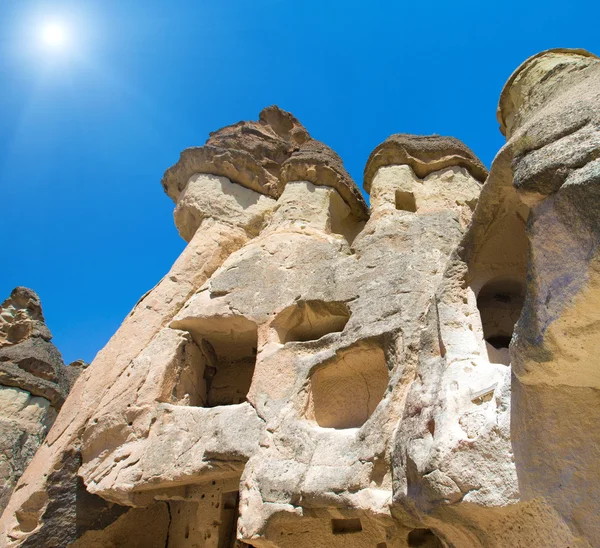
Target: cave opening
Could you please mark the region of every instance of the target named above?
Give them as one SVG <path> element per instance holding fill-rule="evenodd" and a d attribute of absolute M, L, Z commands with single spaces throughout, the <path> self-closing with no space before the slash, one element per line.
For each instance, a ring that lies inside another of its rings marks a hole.
<path fill-rule="evenodd" d="M 480 313 L 484 337 L 487 344 L 497 350 L 507 350 L 510 344 L 515 325 L 520 315 L 524 300 L 525 286 L 523 282 L 515 278 L 496 278 L 486 283 L 479 292 L 477 299 L 477 306 Z"/>
<path fill-rule="evenodd" d="M 417 212 L 417 205 L 414 193 L 413 192 L 403 191 L 397 190 L 395 194 L 395 205 L 397 210 L 400 210 L 415 213 L 413 212 Z"/>
<path fill-rule="evenodd" d="M 299 301 L 280 312 L 272 323 L 272 327 L 276 330 L 279 341 L 283 344 L 290 342 L 305 342 L 317 340 L 331 333 L 341 332 L 349 320 L 350 313 L 345 303 L 334 301 L 330 302 L 314 300 Z"/>
<path fill-rule="evenodd" d="M 210 407 L 239 404 L 245 402 L 252 382 L 257 356 L 258 336 L 256 324 L 242 316 L 220 317 L 196 319 L 185 326 L 193 337 L 197 350 L 187 364 L 181 374 L 174 392 L 179 401 L 186 399 L 189 406 Z"/>
<path fill-rule="evenodd" d="M 444 546 L 438 537 L 429 529 L 419 528 L 411 531 L 408 536 L 408 548 L 442 548 Z"/>

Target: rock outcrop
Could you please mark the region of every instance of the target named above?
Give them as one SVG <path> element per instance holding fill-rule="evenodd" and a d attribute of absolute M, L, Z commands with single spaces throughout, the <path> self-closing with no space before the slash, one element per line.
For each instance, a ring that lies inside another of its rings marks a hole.
<path fill-rule="evenodd" d="M 2 517 L 2 546 L 143 547 L 424 547 L 600 547 L 600 470 L 597 465 L 598 377 L 594 351 L 599 333 L 597 253 L 600 231 L 597 209 L 600 148 L 600 60 L 581 50 L 549 50 L 525 62 L 510 79 L 500 100 L 499 120 L 508 140 L 488 172 L 467 146 L 454 138 L 395 134 L 376 148 L 366 165 L 364 186 L 370 195 L 370 210 L 336 153 L 314 139 L 292 115 L 271 106 L 254 122 L 242 122 L 213 133 L 205 146 L 184 151 L 178 163 L 167 171 L 162 184 L 175 203 L 175 222 L 189 244 L 167 275 L 143 297 L 74 387 L 49 434 L 29 466 Z"/>
<path fill-rule="evenodd" d="M 78 362 L 66 367 L 58 350 L 51 342 L 52 336 L 44 320 L 40 300 L 36 293 L 24 287 L 16 287 L 0 307 L 0 510 L 3 510 L 17 482 L 51 427 L 72 385 L 81 371 L 87 365 L 83 362 Z"/>

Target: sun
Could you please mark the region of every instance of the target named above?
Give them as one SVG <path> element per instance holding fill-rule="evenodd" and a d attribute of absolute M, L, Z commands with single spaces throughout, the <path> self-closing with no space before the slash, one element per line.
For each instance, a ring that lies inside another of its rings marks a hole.
<path fill-rule="evenodd" d="M 60 50 L 64 49 L 68 43 L 68 29 L 62 24 L 55 22 L 47 23 L 41 27 L 40 36 L 41 42 L 46 48 L 54 50 Z"/>

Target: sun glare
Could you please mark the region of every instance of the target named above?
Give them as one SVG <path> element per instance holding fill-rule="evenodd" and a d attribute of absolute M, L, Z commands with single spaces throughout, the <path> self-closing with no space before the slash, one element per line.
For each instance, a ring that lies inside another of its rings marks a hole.
<path fill-rule="evenodd" d="M 48 23 L 41 28 L 41 40 L 44 46 L 50 49 L 57 50 L 64 49 L 68 41 L 68 36 L 67 29 L 62 25 L 58 23 Z"/>

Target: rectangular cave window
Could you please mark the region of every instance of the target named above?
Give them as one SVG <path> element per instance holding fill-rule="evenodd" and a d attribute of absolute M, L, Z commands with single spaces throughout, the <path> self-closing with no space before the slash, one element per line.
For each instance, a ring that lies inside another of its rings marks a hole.
<path fill-rule="evenodd" d="M 332 531 L 334 535 L 343 534 L 347 534 L 358 533 L 362 531 L 362 526 L 361 522 L 359 518 L 353 518 L 349 519 L 332 519 L 331 521 Z"/>
<path fill-rule="evenodd" d="M 515 325 L 520 315 L 524 300 L 525 290 L 525 285 L 523 281 L 516 278 L 496 278 L 484 284 L 477 297 L 477 304 L 480 314 L 485 340 L 495 350 L 507 350 L 510 344 Z"/>
<path fill-rule="evenodd" d="M 187 368 L 186 375 L 181 375 L 180 384 L 186 382 L 186 387 L 178 386 L 175 391 L 178 394 L 186 392 L 192 406 L 212 407 L 237 404 L 245 402 L 252 382 L 256 362 L 258 338 L 256 324 L 241 316 L 193 319 L 174 323 L 172 327 L 189 331 L 193 338 L 197 349 Z"/>
<path fill-rule="evenodd" d="M 395 201 L 396 209 L 415 213 L 417 210 L 416 200 L 413 192 L 401 191 L 397 190 L 395 194 Z"/>

